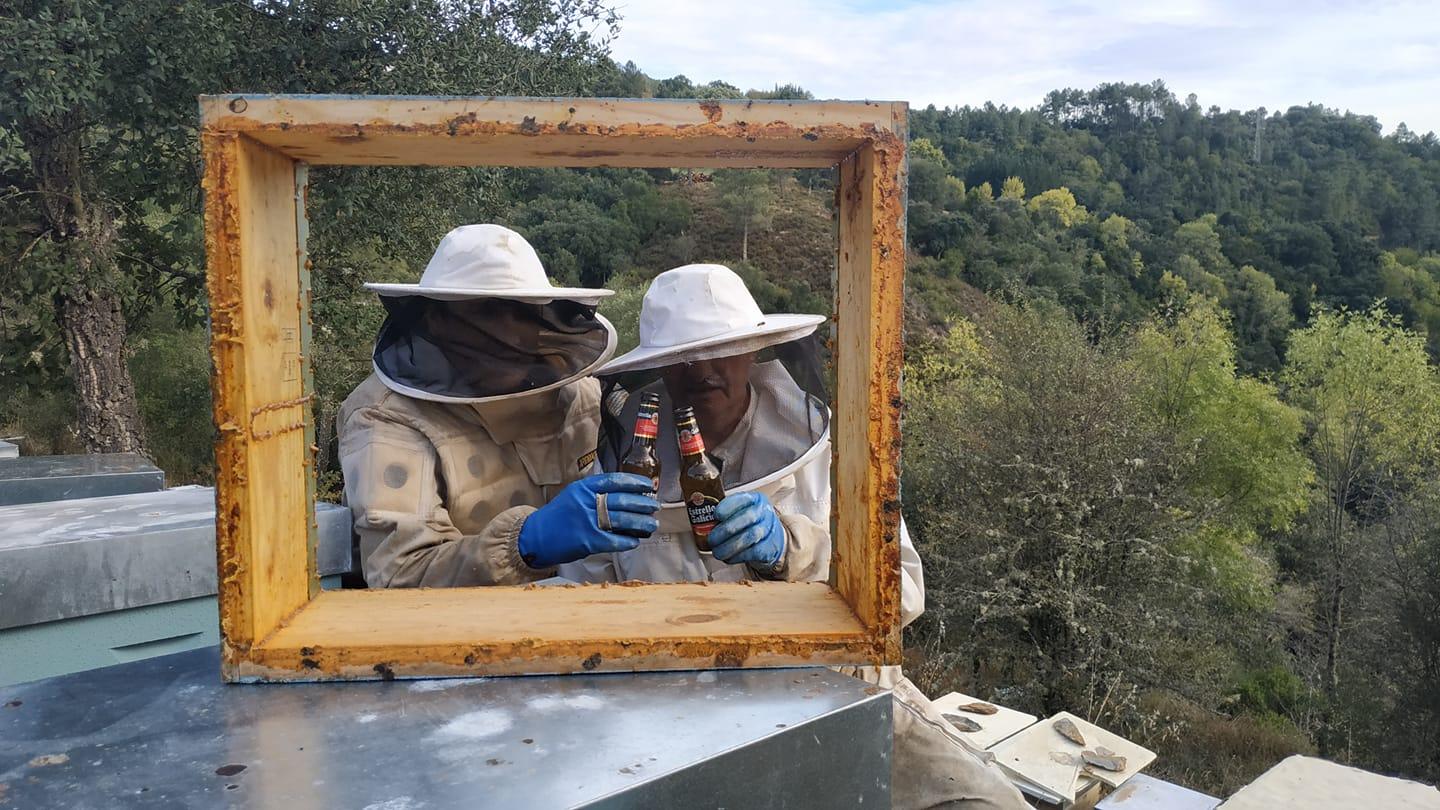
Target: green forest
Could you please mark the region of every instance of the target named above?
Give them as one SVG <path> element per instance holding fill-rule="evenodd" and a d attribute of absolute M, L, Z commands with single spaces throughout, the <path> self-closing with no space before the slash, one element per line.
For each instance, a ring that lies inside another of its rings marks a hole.
<path fill-rule="evenodd" d="M 1440 137 L 1311 104 L 1281 111 L 1209 109 L 1158 82 L 1056 90 L 1027 109 L 985 106 L 910 111 L 903 508 L 926 564 L 927 613 L 907 631 L 907 673 L 932 696 L 957 689 L 1036 714 L 1069 709 L 1158 751 L 1154 773 L 1223 796 L 1291 753 L 1308 752 L 1384 773 L 1440 781 Z M 213 478 L 196 95 L 227 92 L 565 95 L 682 98 L 809 98 L 800 86 L 742 89 L 724 82 L 654 77 L 607 54 L 622 21 L 603 1 L 378 2 L 20 0 L 0 15 L 0 438 L 18 436 L 26 454 L 139 450 L 153 457 L 175 484 Z M 742 273 L 766 311 L 829 312 L 834 242 L 832 172 L 675 170 L 313 169 L 309 200 L 321 495 L 339 492 L 333 420 L 340 401 L 365 375 L 382 310 L 361 282 L 415 279 L 442 234 L 459 223 L 499 221 L 535 243 L 556 282 L 611 286 L 618 294 L 601 309 L 632 342 L 646 279 L 681 262 L 720 261 Z"/>

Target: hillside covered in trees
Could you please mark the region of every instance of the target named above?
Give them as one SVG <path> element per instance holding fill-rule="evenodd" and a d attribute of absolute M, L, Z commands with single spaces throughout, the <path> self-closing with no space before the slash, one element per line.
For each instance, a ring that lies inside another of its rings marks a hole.
<path fill-rule="evenodd" d="M 1293 751 L 1310 751 L 1384 772 L 1440 781 L 1440 144 L 1438 137 L 1311 105 L 1278 112 L 1207 109 L 1157 83 L 1055 91 L 1033 107 L 911 110 L 904 508 L 927 564 L 928 612 L 908 633 L 910 675 L 930 692 L 957 688 L 1035 713 L 1068 709 L 1122 730 L 1160 752 L 1160 773 L 1223 794 Z M 194 95 L 221 91 L 555 94 L 690 98 L 806 98 L 798 86 L 759 91 L 647 74 L 607 59 L 604 34 L 620 23 L 602 4 L 510 3 L 510 17 L 444 2 L 358 4 L 345 14 L 280 1 L 240 4 L 131 2 L 117 15 L 70 13 L 36 1 L 0 26 L 0 437 L 22 435 L 27 454 L 142 448 L 178 482 L 208 482 L 212 466 Z M 713 260 L 735 266 L 767 310 L 827 312 L 833 259 L 832 173 L 675 170 L 314 169 L 309 199 L 315 295 L 317 409 L 323 492 L 338 491 L 333 420 L 341 398 L 369 372 L 371 343 L 383 313 L 361 281 L 414 279 L 442 233 L 460 222 L 500 221 L 527 234 L 558 282 L 609 285 L 619 293 L 602 309 L 632 341 L 646 279 L 678 263 Z"/>

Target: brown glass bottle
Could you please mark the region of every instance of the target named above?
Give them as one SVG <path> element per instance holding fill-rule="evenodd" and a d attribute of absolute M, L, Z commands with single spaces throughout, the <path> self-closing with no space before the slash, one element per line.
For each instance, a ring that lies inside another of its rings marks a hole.
<path fill-rule="evenodd" d="M 677 438 L 682 458 L 679 473 L 680 487 L 697 547 L 701 553 L 711 553 L 708 537 L 716 523 L 715 508 L 725 496 L 720 470 L 706 455 L 703 441 L 693 407 L 684 407 L 675 410 Z"/>
<path fill-rule="evenodd" d="M 650 479 L 652 483 L 652 492 L 658 493 L 661 470 L 661 465 L 654 447 L 658 433 L 660 397 L 658 393 L 645 393 L 642 398 L 637 414 L 632 443 L 626 455 L 618 467 L 621 472 L 635 474 Z"/>

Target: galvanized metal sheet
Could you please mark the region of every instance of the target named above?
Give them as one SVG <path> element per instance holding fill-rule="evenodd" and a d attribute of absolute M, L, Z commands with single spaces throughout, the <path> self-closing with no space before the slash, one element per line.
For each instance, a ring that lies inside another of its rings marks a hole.
<path fill-rule="evenodd" d="M 164 488 L 164 472 L 136 453 L 104 454 L 18 457 L 0 464 L 0 506 L 158 491 Z"/>
<path fill-rule="evenodd" d="M 21 626 L 216 594 L 213 488 L 182 487 L 158 492 L 0 507 L 0 629 Z M 347 572 L 351 565 L 351 520 L 348 508 L 326 503 L 316 504 L 320 538 L 319 571 L 324 576 Z"/>
<path fill-rule="evenodd" d="M 205 649 L 0 690 L 0 778 L 12 807 L 189 807 L 425 808 L 436 807 L 888 807 L 891 696 L 867 693 L 866 684 L 824 669 L 689 672 L 228 687 L 219 681 L 217 652 Z"/>
<path fill-rule="evenodd" d="M 1136 774 L 1095 806 L 1095 810 L 1215 810 L 1222 800 L 1143 774 Z"/>
<path fill-rule="evenodd" d="M 0 687 L 195 649 L 215 646 L 220 642 L 217 602 L 213 596 L 146 606 L 0 630 Z"/>

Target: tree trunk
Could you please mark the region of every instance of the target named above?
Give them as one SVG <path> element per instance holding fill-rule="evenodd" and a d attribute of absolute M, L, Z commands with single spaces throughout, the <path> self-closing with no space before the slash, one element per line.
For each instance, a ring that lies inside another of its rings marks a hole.
<path fill-rule="evenodd" d="M 117 296 L 78 288 L 56 297 L 57 317 L 68 351 L 77 404 L 76 431 L 87 452 L 144 452 L 142 427 L 135 390 L 125 359 L 126 326 Z"/>
<path fill-rule="evenodd" d="M 1345 574 L 1346 565 L 1344 543 L 1344 505 L 1347 500 L 1347 493 L 1336 493 L 1332 503 L 1329 529 L 1331 536 L 1331 574 L 1329 603 L 1326 607 L 1326 658 L 1323 677 L 1324 702 L 1318 748 L 1321 757 L 1333 757 L 1338 736 L 1335 724 L 1335 709 L 1338 700 L 1340 640 L 1343 615 L 1343 596 L 1346 585 Z"/>
<path fill-rule="evenodd" d="M 742 262 L 748 262 L 748 234 L 749 226 L 748 222 L 742 225 Z"/>
<path fill-rule="evenodd" d="M 62 116 L 57 120 L 28 120 L 20 128 L 22 139 L 31 155 L 44 231 L 60 246 L 65 263 L 53 291 L 56 321 L 66 342 L 77 404 L 76 430 L 87 452 L 144 452 L 143 432 L 134 385 L 125 360 L 126 326 L 120 304 L 120 271 L 116 262 L 117 222 L 113 211 L 101 195 L 91 193 L 96 185 L 84 158 L 82 126 L 78 116 Z"/>
<path fill-rule="evenodd" d="M 1322 717 L 1322 728 L 1318 746 L 1320 755 L 1327 758 L 1333 756 L 1338 735 L 1335 725 L 1334 708 L 1338 699 L 1338 663 L 1340 644 L 1340 627 L 1342 619 L 1344 582 L 1343 572 L 1336 570 L 1327 612 L 1326 659 L 1324 677 L 1325 706 Z"/>

